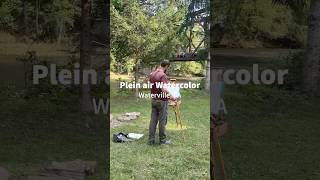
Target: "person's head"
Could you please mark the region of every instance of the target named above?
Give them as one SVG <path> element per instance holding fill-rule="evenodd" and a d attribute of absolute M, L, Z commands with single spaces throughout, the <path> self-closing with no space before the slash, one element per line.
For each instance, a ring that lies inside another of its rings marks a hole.
<path fill-rule="evenodd" d="M 170 65 L 170 61 L 165 59 L 165 60 L 162 61 L 160 65 L 161 67 L 162 68 L 166 71 L 168 69 Z"/>

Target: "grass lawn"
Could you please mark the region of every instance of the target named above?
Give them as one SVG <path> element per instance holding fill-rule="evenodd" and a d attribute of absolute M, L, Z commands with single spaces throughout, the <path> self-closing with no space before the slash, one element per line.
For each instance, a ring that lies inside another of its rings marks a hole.
<path fill-rule="evenodd" d="M 222 140 L 222 149 L 226 165 L 228 179 L 237 180 L 303 180 L 316 180 L 320 179 L 320 156 L 319 152 L 320 146 L 319 142 L 320 138 L 320 113 L 319 111 L 320 99 L 310 99 L 294 93 L 271 88 L 248 86 L 250 87 L 226 87 L 227 91 L 225 95 L 228 113 L 228 120 L 231 125 L 230 131 Z"/>
<path fill-rule="evenodd" d="M 226 165 L 228 179 L 235 180 L 306 180 L 320 180 L 320 157 L 319 152 L 320 146 L 319 142 L 320 138 L 320 114 L 319 110 L 320 98 L 311 99 L 297 93 L 266 87 L 248 86 L 244 87 L 240 86 L 227 86 L 225 94 L 225 99 L 228 112 L 227 118 L 230 125 L 229 133 L 221 140 L 223 154 Z M 184 130 L 176 130 L 172 110 L 169 115 L 168 133 L 175 144 L 167 147 L 150 147 L 146 145 L 148 132 L 147 131 L 150 114 L 150 100 L 137 100 L 124 93 L 118 96 L 114 88 L 111 100 L 111 113 L 116 114 L 134 111 L 139 111 L 142 115 L 139 119 L 131 123 L 112 129 L 112 134 L 119 131 L 143 133 L 147 136 L 141 141 L 125 144 L 119 144 L 111 143 L 111 179 L 208 179 L 209 155 L 209 140 L 208 115 L 209 95 L 202 91 L 188 91 L 182 92 L 183 100 L 183 106 L 182 111 L 184 124 L 189 127 Z"/>
<path fill-rule="evenodd" d="M 65 63 L 68 58 L 68 54 L 63 51 L 66 47 L 60 46 L 53 44 L 30 44 L 16 43 L 12 36 L 0 34 L 0 97 L 0 166 L 8 169 L 13 177 L 13 179 L 19 179 L 23 176 L 35 174 L 41 168 L 45 165 L 53 161 L 66 161 L 78 159 L 97 161 L 98 165 L 98 171 L 91 179 L 104 179 L 106 166 L 106 138 L 107 132 L 106 115 L 98 115 L 88 116 L 92 119 L 85 118 L 84 114 L 79 111 L 79 100 L 77 95 L 69 93 L 65 94 L 58 92 L 41 97 L 36 93 L 25 99 L 26 90 L 24 88 L 24 71 L 22 63 L 17 61 L 16 58 L 22 55 L 28 50 L 36 50 L 39 57 L 43 60 L 49 60 L 56 63 Z"/>
<path fill-rule="evenodd" d="M 65 62 L 68 56 L 58 47 L 54 48 L 50 45 L 45 46 L 38 44 L 27 46 L 25 44 L 5 43 L 0 42 L 0 79 L 5 85 L 0 85 L 0 166 L 7 168 L 16 178 L 34 173 L 45 164 L 54 161 L 62 161 L 78 159 L 89 160 L 96 160 L 98 164 L 98 173 L 90 179 L 103 179 L 105 174 L 106 160 L 106 116 L 92 116 L 88 126 L 88 121 L 79 110 L 77 96 L 58 94 L 43 97 L 35 95 L 30 98 L 23 98 L 23 65 L 15 60 L 27 50 L 36 49 L 41 57 L 46 57 L 56 62 Z M 231 125 L 229 133 L 221 140 L 222 148 L 229 180 L 320 180 L 320 157 L 319 153 L 320 145 L 320 111 L 320 98 L 309 99 L 293 92 L 284 91 L 268 87 L 240 86 L 238 87 L 226 87 L 225 99 L 228 112 L 227 119 Z M 151 107 L 150 100 L 137 100 L 130 95 L 134 92 L 120 91 L 116 89 L 115 79 L 121 78 L 127 80 L 125 76 L 114 76 L 111 88 L 111 111 L 113 115 L 134 111 L 141 112 L 141 117 L 133 122 L 111 130 L 111 134 L 122 131 L 127 132 L 145 133 L 144 139 L 130 144 L 119 144 L 111 143 L 111 177 L 116 180 L 131 179 L 209 179 L 209 93 L 198 90 L 183 90 L 182 121 L 186 127 L 181 130 L 176 128 L 173 113 L 170 109 L 168 124 L 168 136 L 175 143 L 171 146 L 157 146 L 151 147 L 146 145 Z"/>
<path fill-rule="evenodd" d="M 125 125 L 112 129 L 110 133 L 123 132 L 131 132 L 142 133 L 145 135 L 143 139 L 138 141 L 126 144 L 118 144 L 111 142 L 111 179 L 117 180 L 136 179 L 209 179 L 209 97 L 209 93 L 198 90 L 194 90 L 182 91 L 182 122 L 185 127 L 181 130 L 176 127 L 173 111 L 170 108 L 167 129 L 168 137 L 175 144 L 168 146 L 159 146 L 161 145 L 151 146 L 147 145 L 148 133 L 148 127 L 150 118 L 151 108 L 150 99 L 137 99 L 133 97 L 128 93 L 116 94 L 116 84 L 114 80 L 112 86 L 113 90 L 111 94 L 111 113 L 115 115 L 123 113 L 136 111 L 141 112 L 141 116 L 135 121 Z"/>
<path fill-rule="evenodd" d="M 92 116 L 89 122 L 79 110 L 78 103 L 76 97 L 61 98 L 35 98 L 25 99 L 17 95 L 20 90 L 8 89 L 1 87 L 0 94 L 0 121 L 0 166 L 7 168 L 14 178 L 18 179 L 22 176 L 35 174 L 41 168 L 45 165 L 53 161 L 66 161 L 78 159 L 98 161 L 98 170 L 96 175 L 90 179 L 101 179 L 105 176 L 106 160 L 106 137 L 107 133 L 106 128 L 106 116 Z"/>
<path fill-rule="evenodd" d="M 17 86 L 21 88 L 24 88 L 25 73 L 24 64 L 16 59 L 25 55 L 27 51 L 36 51 L 37 56 L 42 60 L 54 63 L 59 65 L 64 64 L 69 60 L 68 56 L 70 55 L 68 49 L 71 49 L 67 45 L 63 44 L 35 43 L 24 43 L 16 42 L 15 37 L 12 36 L 6 33 L 0 32 L 0 82 L 6 85 L 12 85 Z"/>

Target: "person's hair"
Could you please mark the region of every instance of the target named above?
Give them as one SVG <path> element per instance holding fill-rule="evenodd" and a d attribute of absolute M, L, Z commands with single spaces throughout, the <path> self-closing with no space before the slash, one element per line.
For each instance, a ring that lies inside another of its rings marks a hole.
<path fill-rule="evenodd" d="M 165 59 L 165 60 L 162 61 L 160 65 L 162 66 L 160 67 L 168 67 L 170 65 L 170 61 Z"/>

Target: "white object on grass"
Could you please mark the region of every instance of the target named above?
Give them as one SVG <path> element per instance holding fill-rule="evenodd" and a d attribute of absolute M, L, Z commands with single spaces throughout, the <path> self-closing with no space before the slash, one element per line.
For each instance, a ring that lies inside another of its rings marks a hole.
<path fill-rule="evenodd" d="M 127 136 L 128 138 L 137 140 L 142 138 L 144 135 L 144 134 L 133 133 L 129 133 Z"/>

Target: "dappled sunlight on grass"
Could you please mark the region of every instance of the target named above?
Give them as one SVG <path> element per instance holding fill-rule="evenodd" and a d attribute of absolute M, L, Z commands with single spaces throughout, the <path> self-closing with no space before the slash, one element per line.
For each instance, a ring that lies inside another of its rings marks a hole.
<path fill-rule="evenodd" d="M 110 80 L 116 80 L 120 79 L 124 81 L 128 81 L 129 80 L 133 78 L 129 76 L 124 74 L 118 74 L 111 72 L 110 73 Z"/>
<path fill-rule="evenodd" d="M 186 130 L 191 127 L 184 125 L 182 125 L 182 129 L 179 125 L 177 128 L 176 124 L 170 123 L 172 124 L 167 124 L 166 128 L 168 129 L 166 130 L 177 131 L 181 131 Z"/>

